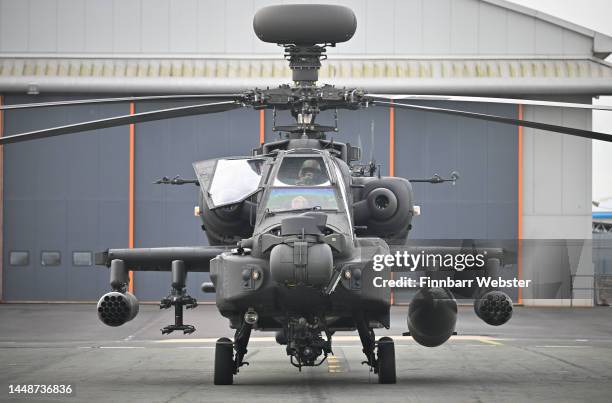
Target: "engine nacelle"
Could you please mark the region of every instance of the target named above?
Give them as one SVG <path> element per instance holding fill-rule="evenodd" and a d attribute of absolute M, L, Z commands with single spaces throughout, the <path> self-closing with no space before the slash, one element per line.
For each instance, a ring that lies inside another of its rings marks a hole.
<path fill-rule="evenodd" d="M 212 209 L 211 210 L 203 198 L 202 191 L 199 196 L 200 217 L 203 223 L 202 227 L 206 232 L 210 245 L 235 245 L 238 240 L 251 237 L 253 230 L 253 220 L 251 216 L 255 214 L 256 205 L 248 201 Z"/>
<path fill-rule="evenodd" d="M 354 218 L 356 226 L 366 226 L 365 230 L 359 230 L 361 235 L 376 236 L 386 239 L 404 239 L 411 227 L 411 222 L 413 214 L 413 196 L 410 182 L 403 178 L 385 177 L 380 179 L 376 178 L 363 178 L 364 186 L 360 193 L 361 197 L 354 204 Z"/>
<path fill-rule="evenodd" d="M 116 291 L 112 291 L 102 296 L 97 305 L 98 318 L 106 325 L 114 327 L 120 326 L 135 318 L 139 310 L 139 303 L 136 297 L 132 294 L 128 292 L 122 293 Z"/>
<path fill-rule="evenodd" d="M 455 299 L 451 292 L 442 288 L 425 288 L 419 290 L 409 304 L 409 308 L 407 322 L 410 334 L 416 342 L 424 346 L 431 347 L 435 347 L 440 345 L 447 341 L 454 332 L 455 328 L 457 313 L 457 304 Z"/>
<path fill-rule="evenodd" d="M 486 293 L 481 297 L 474 300 L 474 309 L 477 316 L 489 325 L 496 326 L 502 325 L 509 321 L 512 316 L 513 308 L 513 303 L 510 297 L 503 292 L 494 290 Z"/>

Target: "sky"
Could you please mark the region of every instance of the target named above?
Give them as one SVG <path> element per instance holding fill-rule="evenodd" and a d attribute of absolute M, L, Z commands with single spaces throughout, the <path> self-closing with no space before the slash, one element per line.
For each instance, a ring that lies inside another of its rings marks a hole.
<path fill-rule="evenodd" d="M 602 33 L 612 37 L 612 0 L 508 0 L 514 3 L 540 11 Z M 601 200 L 605 198 L 612 198 L 612 143 L 606 143 L 598 141 L 593 141 L 593 200 Z M 612 134 L 612 112 L 604 111 L 594 111 L 593 116 L 593 130 Z M 612 105 L 612 96 L 595 98 L 593 103 Z M 605 59 L 612 64 L 612 56 Z"/>
<path fill-rule="evenodd" d="M 511 2 L 544 12 L 602 33 L 612 36 L 612 0 L 508 0 Z"/>

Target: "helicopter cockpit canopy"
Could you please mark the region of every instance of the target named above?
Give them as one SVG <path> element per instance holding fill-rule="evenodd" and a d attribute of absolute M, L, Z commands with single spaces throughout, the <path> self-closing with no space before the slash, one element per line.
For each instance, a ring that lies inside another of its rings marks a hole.
<path fill-rule="evenodd" d="M 285 157 L 279 169 L 274 182 L 274 186 L 284 187 L 285 186 L 331 186 L 328 171 L 321 157 L 313 156 L 305 157 Z"/>
<path fill-rule="evenodd" d="M 316 156 L 285 156 L 275 177 L 266 202 L 266 209 L 271 212 L 288 211 L 305 209 L 338 210 L 338 196 L 331 182 L 329 172 L 323 158 Z"/>
<path fill-rule="evenodd" d="M 243 158 L 229 158 L 227 159 L 221 159 L 200 161 L 193 164 L 202 190 L 208 193 L 210 209 L 238 203 L 243 201 L 252 195 L 259 189 L 262 175 L 263 159 Z"/>

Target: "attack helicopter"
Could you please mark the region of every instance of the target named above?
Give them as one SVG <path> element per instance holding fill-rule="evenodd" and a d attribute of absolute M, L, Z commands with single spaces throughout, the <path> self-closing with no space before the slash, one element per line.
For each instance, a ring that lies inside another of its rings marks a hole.
<path fill-rule="evenodd" d="M 390 327 L 390 288 L 373 286 L 374 275 L 389 281 L 392 271 L 372 271 L 374 256 L 390 254 L 392 244 L 410 248 L 406 241 L 417 213 L 410 179 L 382 176 L 374 163 L 360 165 L 361 148 L 326 138 L 326 133 L 337 131 L 337 127 L 318 124 L 315 117 L 323 111 L 358 110 L 369 107 L 390 107 L 453 115 L 551 131 L 592 139 L 612 141 L 609 134 L 487 114 L 420 105 L 409 101 L 441 100 L 542 105 L 559 107 L 612 110 L 612 107 L 542 101 L 451 96 L 371 94 L 362 89 L 318 84 L 318 73 L 327 48 L 349 40 L 357 28 L 355 14 L 345 6 L 309 4 L 262 7 L 254 16 L 253 27 L 259 39 L 281 46 L 292 73 L 292 83 L 274 88 L 246 90 L 242 93 L 144 96 L 2 106 L 2 110 L 48 107 L 63 105 L 158 100 L 199 101 L 190 105 L 97 120 L 7 136 L 0 139 L 2 145 L 110 127 L 187 116 L 222 112 L 242 107 L 287 112 L 295 119 L 295 124 L 273 127 L 285 137 L 256 147 L 250 156 L 218 158 L 193 163 L 196 180 L 162 178 L 158 183 L 174 185 L 194 184 L 200 187 L 197 212 L 209 242 L 209 246 L 110 249 L 96 254 L 96 264 L 109 267 L 111 291 L 101 297 L 96 310 L 101 321 L 108 326 L 121 326 L 138 314 L 138 299 L 128 291 L 129 271 L 171 271 L 171 293 L 161 300 L 160 308 L 174 308 L 175 322 L 161 330 L 165 334 L 175 331 L 191 334 L 196 328 L 184 323 L 183 309 L 197 307 L 197 300 L 186 293 L 187 272 L 210 272 L 211 282 L 202 284 L 202 291 L 216 293 L 216 307 L 235 330 L 235 339 L 220 338 L 215 347 L 214 384 L 231 385 L 243 364 L 252 330 L 276 332 L 276 341 L 285 347 L 291 363 L 298 368 L 321 365 L 332 351 L 332 338 L 336 331 L 358 331 L 367 364 L 383 384 L 396 383 L 394 340 L 386 336 L 376 340 L 375 329 Z M 410 335 L 420 344 L 431 347 L 443 344 L 455 331 L 457 302 L 448 288 L 420 288 L 410 304 L 407 322 Z M 513 314 L 511 297 L 493 288 L 478 292 L 474 305 L 477 316 L 491 325 L 505 324 Z M 500 249 L 489 249 L 489 274 L 498 269 L 505 253 Z M 435 184 L 458 180 L 457 173 L 446 179 L 437 175 L 424 181 Z"/>

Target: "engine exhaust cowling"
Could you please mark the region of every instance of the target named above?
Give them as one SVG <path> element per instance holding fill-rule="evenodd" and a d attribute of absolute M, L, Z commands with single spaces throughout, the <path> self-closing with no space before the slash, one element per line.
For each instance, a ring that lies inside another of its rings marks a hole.
<path fill-rule="evenodd" d="M 374 178 L 367 177 L 362 179 L 358 183 L 364 185 L 354 197 L 353 212 L 356 225 L 366 227 L 360 230 L 361 235 L 381 237 L 385 239 L 404 239 L 410 229 L 414 210 L 412 188 L 410 182 L 403 178 L 392 177 Z"/>
<path fill-rule="evenodd" d="M 513 309 L 513 303 L 510 297 L 503 292 L 494 290 L 486 293 L 480 298 L 474 300 L 474 309 L 477 316 L 489 325 L 498 326 L 502 325 L 509 321 L 512 315 Z"/>
<path fill-rule="evenodd" d="M 114 327 L 120 326 L 135 318 L 139 310 L 139 304 L 137 298 L 132 294 L 128 292 L 122 293 L 116 291 L 112 291 L 102 296 L 97 305 L 98 318 L 106 325 Z"/>
<path fill-rule="evenodd" d="M 409 308 L 407 322 L 410 334 L 416 342 L 424 346 L 431 347 L 435 347 L 440 345 L 447 341 L 454 332 L 455 328 L 457 313 L 457 304 L 455 299 L 451 292 L 442 288 L 425 288 L 419 290 L 409 304 Z"/>

